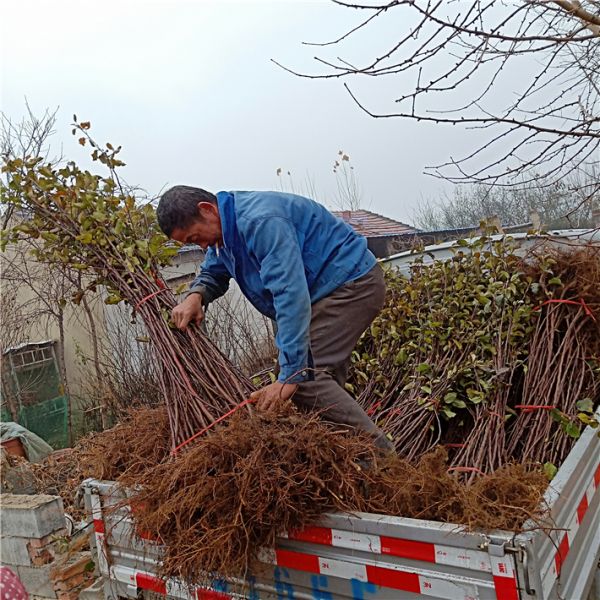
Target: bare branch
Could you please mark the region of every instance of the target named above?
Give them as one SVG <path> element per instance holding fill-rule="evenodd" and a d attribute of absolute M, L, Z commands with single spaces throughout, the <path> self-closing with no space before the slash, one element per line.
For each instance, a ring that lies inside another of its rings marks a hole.
<path fill-rule="evenodd" d="M 373 118 L 398 118 L 486 131 L 490 137 L 466 156 L 427 168 L 429 173 L 459 182 L 494 182 L 502 185 L 513 184 L 532 174 L 551 183 L 582 167 L 587 160 L 598 167 L 600 159 L 600 3 L 593 0 L 508 0 L 502 3 L 492 0 L 467 3 L 436 0 L 395 0 L 370 4 L 333 0 L 341 8 L 370 13 L 369 17 L 329 44 L 320 45 L 325 53 L 330 45 L 336 45 L 336 57 L 318 56 L 314 58 L 323 72 L 303 73 L 272 61 L 294 75 L 314 79 L 396 77 L 403 92 L 395 101 L 396 109 L 371 107 L 359 100 L 357 86 L 344 83 L 349 94 L 358 107 Z M 370 46 L 363 49 L 364 60 L 344 58 L 339 49 L 357 41 L 353 33 L 373 27 L 374 15 L 382 19 L 398 19 L 393 37 L 386 42 L 385 33 L 380 36 L 385 48 L 374 56 Z"/>

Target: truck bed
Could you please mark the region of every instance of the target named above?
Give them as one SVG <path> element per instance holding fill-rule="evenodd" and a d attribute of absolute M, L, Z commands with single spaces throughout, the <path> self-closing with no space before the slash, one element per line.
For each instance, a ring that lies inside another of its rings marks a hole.
<path fill-rule="evenodd" d="M 503 531 L 467 531 L 459 525 L 365 513 L 329 514 L 313 527 L 279 537 L 275 550 L 265 549 L 261 552 L 261 568 L 241 581 L 212 578 L 205 588 L 193 588 L 176 579 L 162 580 L 156 575 L 162 547 L 148 534 L 135 530 L 129 507 L 122 502 L 127 496 L 115 483 L 88 479 L 82 485 L 86 505 L 93 518 L 94 533 L 92 538 L 98 571 L 104 577 L 104 594 L 107 599 L 148 597 L 156 594 L 169 598 L 196 598 L 200 600 L 224 600 L 228 598 L 322 600 L 346 599 L 365 600 L 372 599 L 507 600 L 584 600 L 590 590 L 600 556 L 600 439 L 589 426 L 577 442 L 550 485 L 545 495 L 552 531 L 528 521 L 520 534 Z"/>

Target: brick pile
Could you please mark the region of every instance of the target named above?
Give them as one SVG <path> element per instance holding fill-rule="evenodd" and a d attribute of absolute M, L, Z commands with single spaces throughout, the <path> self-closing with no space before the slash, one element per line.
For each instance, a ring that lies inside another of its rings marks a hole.
<path fill-rule="evenodd" d="M 11 568 L 18 576 L 30 595 L 45 598 L 63 600 L 74 600 L 78 598 L 81 588 L 93 579 L 93 565 L 90 552 L 73 552 L 69 550 L 69 541 L 62 501 L 59 497 L 44 495 L 26 495 L 2 494 L 0 516 L 0 563 Z"/>

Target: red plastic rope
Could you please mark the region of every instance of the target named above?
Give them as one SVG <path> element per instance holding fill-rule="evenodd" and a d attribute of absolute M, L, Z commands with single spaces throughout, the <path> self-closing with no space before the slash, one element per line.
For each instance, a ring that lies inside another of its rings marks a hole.
<path fill-rule="evenodd" d="M 142 299 L 136 304 L 135 308 L 136 312 L 142 304 L 161 293 L 162 292 L 166 291 L 167 288 L 162 288 L 150 294 Z"/>
<path fill-rule="evenodd" d="M 370 407 L 369 408 L 366 412 L 367 415 L 369 416 L 373 416 L 373 415 L 378 408 L 380 408 L 382 401 L 378 401 Z"/>
<path fill-rule="evenodd" d="M 252 398 L 248 398 L 239 404 L 231 410 L 222 416 L 200 431 L 196 433 L 173 449 L 171 453 L 174 457 L 180 449 L 199 437 L 205 433 L 217 424 L 234 413 L 238 410 L 251 403 L 256 400 Z"/>
<path fill-rule="evenodd" d="M 555 406 L 551 405 L 515 405 L 515 408 L 520 409 L 524 412 L 531 412 L 535 410 L 551 410 L 556 408 Z"/>
<path fill-rule="evenodd" d="M 156 296 L 160 293 L 167 290 L 168 288 L 162 279 L 154 272 L 152 272 L 153 277 L 155 282 L 160 289 L 150 294 L 139 301 L 136 305 L 134 310 L 138 310 L 141 305 L 152 298 Z"/>
<path fill-rule="evenodd" d="M 584 310 L 584 312 L 595 321 L 597 321 L 593 313 L 582 297 L 577 301 L 565 299 L 551 299 L 544 302 L 533 310 L 540 310 L 542 306 L 549 304 L 567 304 L 581 306 Z"/>

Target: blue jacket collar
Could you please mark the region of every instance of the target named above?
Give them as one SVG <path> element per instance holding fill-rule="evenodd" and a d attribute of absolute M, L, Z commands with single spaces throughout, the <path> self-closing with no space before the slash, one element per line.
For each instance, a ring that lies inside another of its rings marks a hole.
<path fill-rule="evenodd" d="M 217 202 L 221 224 L 222 236 L 224 247 L 229 248 L 233 248 L 236 228 L 235 221 L 235 206 L 233 193 L 221 191 L 217 193 Z"/>

